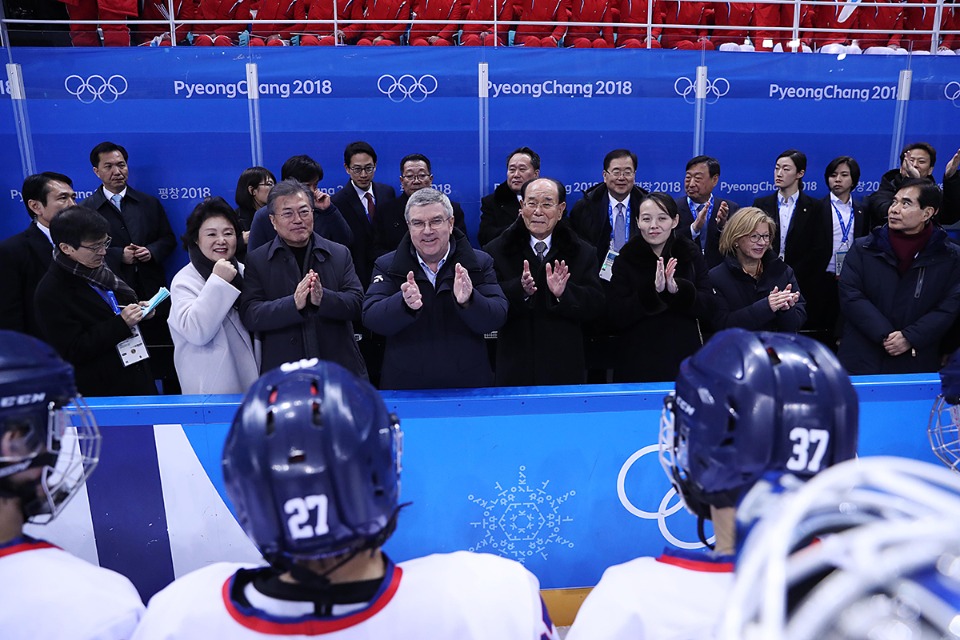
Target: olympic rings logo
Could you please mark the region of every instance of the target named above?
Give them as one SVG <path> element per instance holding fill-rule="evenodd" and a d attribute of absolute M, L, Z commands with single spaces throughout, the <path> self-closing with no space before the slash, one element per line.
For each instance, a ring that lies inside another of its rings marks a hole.
<path fill-rule="evenodd" d="M 397 78 L 389 74 L 379 76 L 377 83 L 378 90 L 394 102 L 399 103 L 409 98 L 412 102 L 417 103 L 424 101 L 428 96 L 436 91 L 438 87 L 438 82 L 435 76 L 428 74 L 423 75 L 419 79 L 407 73 Z"/>
<path fill-rule="evenodd" d="M 720 77 L 713 80 L 707 79 L 705 88 L 706 100 L 707 104 L 713 104 L 728 93 L 730 89 L 730 84 L 727 79 Z M 678 77 L 674 83 L 675 92 L 685 100 L 688 104 L 694 104 L 696 99 L 696 83 L 688 77 Z"/>
<path fill-rule="evenodd" d="M 664 538 L 676 547 L 683 549 L 698 549 L 704 546 L 701 542 L 689 542 L 678 539 L 667 527 L 667 518 L 683 509 L 683 503 L 679 498 L 675 489 L 672 486 L 662 498 L 656 511 L 646 511 L 634 505 L 626 495 L 625 482 L 627 474 L 632 466 L 645 455 L 652 454 L 659 455 L 659 445 L 655 444 L 644 447 L 631 455 L 622 466 L 617 478 L 617 492 L 621 503 L 628 512 L 637 517 L 647 520 L 657 520 L 659 529 Z M 674 504 L 670 504 L 674 497 L 678 497 Z M 712 543 L 716 536 L 712 536 L 708 541 Z"/>
<path fill-rule="evenodd" d="M 64 84 L 66 91 L 75 97 L 83 104 L 90 104 L 98 100 L 107 104 L 114 102 L 128 90 L 128 82 L 122 75 L 113 75 L 105 79 L 102 75 L 94 74 L 85 79 L 78 75 L 70 75 L 65 79 Z"/>
<path fill-rule="evenodd" d="M 958 104 L 958 100 L 960 100 L 960 82 L 955 81 L 951 81 L 944 87 L 944 94 L 946 98 L 952 102 L 954 106 L 960 108 L 960 104 Z"/>

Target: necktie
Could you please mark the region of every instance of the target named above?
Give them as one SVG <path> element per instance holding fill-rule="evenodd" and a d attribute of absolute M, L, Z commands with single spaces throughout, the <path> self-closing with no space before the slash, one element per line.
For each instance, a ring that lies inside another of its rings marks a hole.
<path fill-rule="evenodd" d="M 616 212 L 614 224 L 614 250 L 619 252 L 625 241 L 625 222 L 624 207 L 623 203 L 618 203 L 616 206 Z"/>
<path fill-rule="evenodd" d="M 547 247 L 546 243 L 542 241 L 535 242 L 534 248 L 536 252 L 538 260 L 542 264 L 544 260 L 545 254 Z"/>
<path fill-rule="evenodd" d="M 365 197 L 367 204 L 367 214 L 370 221 L 372 222 L 375 216 L 376 212 L 376 208 L 373 196 L 370 192 L 365 193 Z"/>
<path fill-rule="evenodd" d="M 121 207 L 121 203 L 122 197 L 118 194 L 114 194 L 110 199 L 111 202 L 115 207 L 118 211 L 122 211 Z"/>
<path fill-rule="evenodd" d="M 701 250 L 705 253 L 706 241 L 708 233 L 709 219 L 706 219 L 700 231 L 699 238 L 701 246 Z M 708 204 L 704 203 L 698 206 L 696 214 L 698 217 L 707 205 Z"/>

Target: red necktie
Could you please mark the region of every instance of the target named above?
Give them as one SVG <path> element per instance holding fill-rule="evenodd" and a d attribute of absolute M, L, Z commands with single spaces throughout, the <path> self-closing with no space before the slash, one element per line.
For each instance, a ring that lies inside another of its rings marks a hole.
<path fill-rule="evenodd" d="M 373 196 L 370 192 L 365 193 L 365 198 L 367 202 L 367 212 L 369 220 L 372 222 L 375 216 L 376 212 L 376 208 Z"/>

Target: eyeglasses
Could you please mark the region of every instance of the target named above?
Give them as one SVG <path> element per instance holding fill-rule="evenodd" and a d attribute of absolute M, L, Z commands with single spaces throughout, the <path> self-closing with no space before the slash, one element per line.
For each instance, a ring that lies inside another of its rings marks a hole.
<path fill-rule="evenodd" d="M 547 202 L 525 201 L 523 203 L 523 207 L 531 212 L 536 211 L 538 207 L 545 213 L 549 213 L 556 209 L 558 205 L 552 202 Z"/>
<path fill-rule="evenodd" d="M 297 211 L 288 211 L 290 210 L 283 211 L 277 214 L 272 214 L 284 221 L 291 221 L 296 215 L 301 219 L 306 219 L 313 214 L 313 210 L 305 208 Z"/>
<path fill-rule="evenodd" d="M 108 235 L 103 242 L 91 245 L 87 245 L 81 244 L 78 246 L 90 251 L 94 253 L 99 253 L 107 250 L 111 244 L 112 238 Z"/>
<path fill-rule="evenodd" d="M 351 173 L 359 175 L 373 174 L 376 168 L 376 164 L 372 164 L 363 166 L 355 165 L 349 167 Z"/>
<path fill-rule="evenodd" d="M 771 234 L 757 234 L 755 233 L 750 235 L 746 236 L 750 241 L 756 244 L 765 244 L 769 242 L 771 238 Z"/>
<path fill-rule="evenodd" d="M 411 181 L 411 182 L 416 181 L 423 182 L 427 180 L 431 177 L 431 174 L 425 173 L 419 173 L 417 174 L 405 174 L 401 176 L 402 180 Z"/>
<path fill-rule="evenodd" d="M 408 221 L 408 226 L 413 230 L 418 231 L 422 231 L 426 228 L 433 230 L 440 229 L 451 217 L 436 217 L 427 221 L 419 220 L 412 220 Z"/>
<path fill-rule="evenodd" d="M 622 177 L 625 178 L 632 178 L 635 174 L 635 169 L 621 169 L 617 168 L 610 171 L 604 171 L 607 173 L 618 179 Z"/>

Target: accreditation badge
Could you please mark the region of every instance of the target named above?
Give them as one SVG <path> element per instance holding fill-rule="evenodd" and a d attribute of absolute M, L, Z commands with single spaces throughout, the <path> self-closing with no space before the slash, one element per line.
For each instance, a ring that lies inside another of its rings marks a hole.
<path fill-rule="evenodd" d="M 139 326 L 135 326 L 131 328 L 133 335 L 117 344 L 117 349 L 123 363 L 124 368 L 148 358 L 149 355 L 141 334 Z"/>
<path fill-rule="evenodd" d="M 835 272 L 837 277 L 839 278 L 844 260 L 847 253 L 846 249 L 841 251 L 838 251 L 835 255 Z"/>
<path fill-rule="evenodd" d="M 603 263 L 600 268 L 599 274 L 599 278 L 608 282 L 611 280 L 613 271 L 613 264 L 619 252 L 613 250 L 609 250 Z"/>

